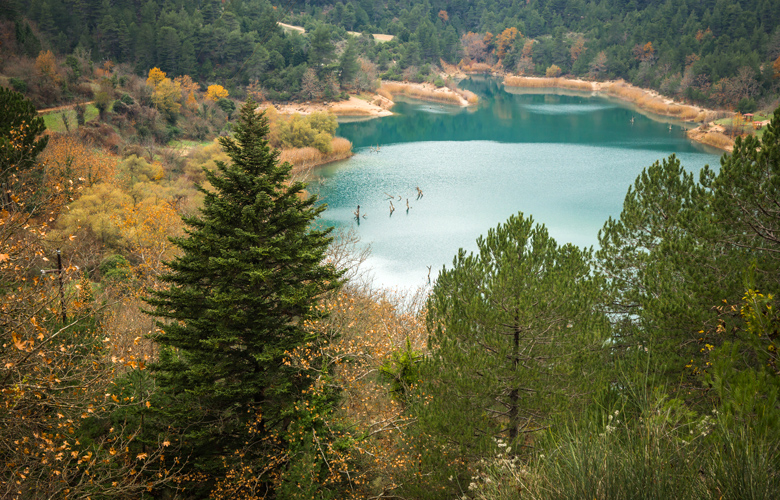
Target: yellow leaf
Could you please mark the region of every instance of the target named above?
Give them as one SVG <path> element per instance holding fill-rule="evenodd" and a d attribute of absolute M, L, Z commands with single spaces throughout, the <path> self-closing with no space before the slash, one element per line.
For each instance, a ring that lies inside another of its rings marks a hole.
<path fill-rule="evenodd" d="M 9 255 L 7 254 L 0 254 L 0 262 L 3 262 L 9 260 Z"/>

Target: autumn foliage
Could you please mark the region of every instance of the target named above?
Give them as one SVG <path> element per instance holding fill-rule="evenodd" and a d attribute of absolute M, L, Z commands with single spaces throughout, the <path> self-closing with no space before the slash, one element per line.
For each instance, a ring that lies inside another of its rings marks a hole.
<path fill-rule="evenodd" d="M 207 90 L 206 97 L 208 100 L 216 101 L 222 98 L 228 97 L 228 91 L 221 86 L 222 85 L 210 85 Z"/>
<path fill-rule="evenodd" d="M 523 37 L 515 27 L 511 27 L 506 29 L 496 37 L 496 55 L 501 59 L 503 59 L 507 52 L 518 36 Z"/>

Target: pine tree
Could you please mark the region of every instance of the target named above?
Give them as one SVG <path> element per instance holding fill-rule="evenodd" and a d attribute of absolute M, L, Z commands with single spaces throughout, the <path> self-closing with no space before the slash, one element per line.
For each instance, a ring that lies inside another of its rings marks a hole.
<path fill-rule="evenodd" d="M 771 123 L 767 126 L 761 139 L 749 135 L 745 139 L 737 138 L 732 154 L 723 156 L 720 170 L 717 174 L 706 168 L 702 175 L 703 183 L 714 191 L 713 207 L 719 223 L 727 234 L 726 240 L 737 247 L 748 249 L 756 256 L 764 260 L 776 260 L 780 250 L 780 215 L 777 208 L 780 191 L 777 184 L 780 177 L 780 107 L 775 112 Z"/>
<path fill-rule="evenodd" d="M 608 278 L 610 295 L 606 306 L 615 326 L 614 347 L 621 348 L 643 345 L 652 349 L 659 369 L 679 384 L 687 363 L 700 353 L 701 330 L 714 316 L 713 308 L 726 299 L 732 301 L 738 299 L 743 291 L 740 285 L 745 259 L 744 253 L 722 241 L 723 231 L 715 225 L 711 212 L 710 195 L 681 164 L 678 158 L 673 155 L 643 170 L 627 193 L 620 216 L 617 220 L 610 218 L 599 233 L 600 249 L 596 254 L 599 270 Z"/>
<path fill-rule="evenodd" d="M 339 82 L 344 86 L 351 84 L 360 69 L 360 65 L 357 58 L 358 56 L 356 38 L 350 38 L 346 47 L 339 59 Z"/>
<path fill-rule="evenodd" d="M 421 487 L 431 489 L 436 480 L 452 475 L 457 463 L 469 464 L 496 453 L 494 439 L 502 439 L 519 453 L 527 434 L 544 427 L 551 410 L 578 401 L 589 390 L 581 384 L 585 379 L 595 387 L 594 373 L 599 367 L 589 360 L 603 343 L 608 332 L 606 319 L 595 310 L 600 297 L 599 279 L 591 277 L 590 254 L 569 244 L 559 247 L 543 227 L 520 215 L 489 231 L 487 237 L 478 239 L 478 253 L 466 255 L 461 249 L 451 268 L 440 274 L 428 303 L 428 327 L 431 352 L 419 370 L 421 404 L 415 410 L 422 439 L 420 449 L 424 471 L 425 483 Z M 441 499 L 457 496 L 457 484 L 444 479 Z"/>
<path fill-rule="evenodd" d="M 328 27 L 324 25 L 319 25 L 314 31 L 310 38 L 310 46 L 308 56 L 309 66 L 315 69 L 321 78 L 329 65 L 333 60 L 335 51 L 335 47 L 331 40 L 331 33 Z"/>
<path fill-rule="evenodd" d="M 41 153 L 48 143 L 48 136 L 44 136 L 45 126 L 43 118 L 39 116 L 33 104 L 22 95 L 4 87 L 0 87 L 0 204 L 0 208 L 10 207 L 10 191 L 16 183 L 21 182 L 19 175 L 33 173 L 37 164 L 37 156 Z"/>
<path fill-rule="evenodd" d="M 193 470 L 218 478 L 224 460 L 238 460 L 233 453 L 242 448 L 241 462 L 254 462 L 258 477 L 272 477 L 272 471 L 285 465 L 283 435 L 292 420 L 293 406 L 307 398 L 304 394 L 313 382 L 308 373 L 285 362 L 289 352 L 310 341 L 303 324 L 316 316 L 317 298 L 339 286 L 340 275 L 332 266 L 323 263 L 330 230 L 314 229 L 313 222 L 325 207 L 315 205 L 316 198 L 303 196 L 303 183 L 289 181 L 290 164 L 278 162 L 278 151 L 271 150 L 265 137 L 268 132 L 267 118 L 255 112 L 256 104 L 251 100 L 244 105 L 233 137 L 219 139 L 232 164 L 218 162 L 216 172 L 206 171 L 206 177 L 213 190 L 200 188 L 206 197 L 199 216 L 185 217 L 187 236 L 173 240 L 183 253 L 168 264 L 171 271 L 161 278 L 168 288 L 154 292 L 148 299 L 152 314 L 163 319 L 155 340 L 161 348 L 160 360 L 154 367 L 159 388 L 156 417 L 163 427 L 169 425 L 181 432 L 181 444 Z"/>

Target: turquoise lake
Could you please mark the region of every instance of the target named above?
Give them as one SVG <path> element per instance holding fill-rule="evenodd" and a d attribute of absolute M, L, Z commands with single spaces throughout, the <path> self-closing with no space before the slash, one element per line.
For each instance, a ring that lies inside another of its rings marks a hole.
<path fill-rule="evenodd" d="M 466 109 L 421 102 L 400 102 L 392 109 L 394 116 L 365 121 L 340 124 L 337 134 L 352 141 L 355 154 L 351 159 L 322 167 L 310 187 L 328 205 L 321 222 L 340 228 L 353 228 L 371 251 L 368 263 L 376 285 L 388 288 L 414 288 L 428 285 L 428 265 L 432 282 L 445 264 L 448 268 L 459 248 L 476 250 L 476 238 L 518 211 L 544 225 L 559 244 L 569 242 L 581 247 L 598 246 L 597 233 L 609 216 L 619 217 L 626 192 L 642 169 L 675 153 L 686 168 L 697 173 L 705 164 L 719 165 L 720 151 L 693 143 L 685 137 L 685 124 L 648 116 L 623 103 L 600 96 L 570 92 L 550 93 L 507 91 L 497 82 L 488 78 L 462 81 L 461 86 L 480 95 L 480 105 Z M 359 204 L 361 217 L 359 225 L 354 214 Z M 418 199 L 418 186 L 424 195 Z M 390 201 L 396 209 L 391 215 Z"/>

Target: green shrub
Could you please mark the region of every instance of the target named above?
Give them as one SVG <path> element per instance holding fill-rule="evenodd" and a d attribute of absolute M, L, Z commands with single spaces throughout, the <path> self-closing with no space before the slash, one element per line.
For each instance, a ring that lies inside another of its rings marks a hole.
<path fill-rule="evenodd" d="M 229 119 L 232 114 L 235 111 L 236 107 L 235 103 L 231 100 L 226 98 L 220 98 L 216 103 L 225 113 Z"/>
<path fill-rule="evenodd" d="M 759 108 L 755 100 L 751 98 L 742 98 L 737 105 L 737 111 L 741 113 L 753 113 Z"/>
<path fill-rule="evenodd" d="M 25 93 L 28 89 L 27 83 L 23 80 L 13 77 L 9 79 L 10 86 L 16 91 L 20 93 Z"/>
<path fill-rule="evenodd" d="M 290 148 L 314 147 L 324 153 L 331 152 L 331 141 L 338 124 L 334 115 L 330 113 L 313 113 L 307 116 L 295 115 L 289 118 L 280 118 L 275 125 L 273 133 L 275 142 L 281 147 Z"/>
<path fill-rule="evenodd" d="M 133 273 L 130 264 L 124 256 L 118 254 L 114 254 L 104 258 L 99 267 L 103 282 L 123 282 L 128 281 L 133 278 Z"/>
<path fill-rule="evenodd" d="M 408 338 L 405 347 L 401 350 L 397 351 L 392 354 L 390 359 L 379 368 L 379 372 L 382 378 L 391 385 L 391 393 L 398 398 L 404 399 L 408 390 L 418 377 L 418 373 L 415 365 L 422 359 L 422 353 L 412 349 L 411 343 Z"/>

